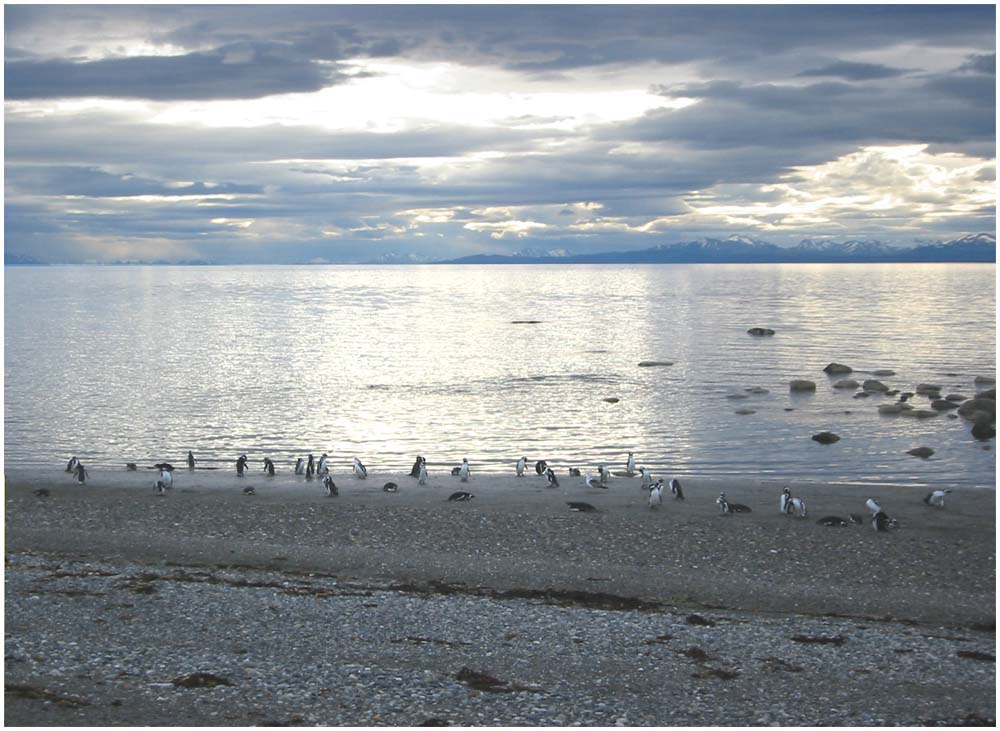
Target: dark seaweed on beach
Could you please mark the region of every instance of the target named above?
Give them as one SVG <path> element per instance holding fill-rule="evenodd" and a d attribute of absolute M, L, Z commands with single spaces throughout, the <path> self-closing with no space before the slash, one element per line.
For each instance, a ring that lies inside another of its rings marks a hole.
<path fill-rule="evenodd" d="M 995 656 L 990 654 L 976 651 L 959 650 L 956 654 L 960 657 L 982 661 L 995 662 Z"/>
<path fill-rule="evenodd" d="M 45 701 L 54 703 L 61 706 L 87 706 L 91 704 L 87 701 L 82 699 L 61 695 L 47 689 L 29 685 L 11 684 L 5 684 L 4 688 L 5 694 L 10 694 L 21 698 Z"/>
<path fill-rule="evenodd" d="M 696 626 L 707 626 L 709 627 L 717 625 L 715 621 L 703 617 L 697 614 L 692 614 L 687 616 L 686 621 L 688 624 Z"/>
<path fill-rule="evenodd" d="M 174 686 L 189 688 L 213 688 L 220 685 L 230 686 L 234 684 L 227 679 L 211 673 L 203 672 L 195 672 L 174 678 L 171 682 Z"/>
<path fill-rule="evenodd" d="M 794 635 L 791 639 L 796 642 L 802 643 L 821 644 L 829 644 L 840 645 L 844 643 L 845 639 L 843 636 L 839 635 L 832 637 L 816 636 Z"/>

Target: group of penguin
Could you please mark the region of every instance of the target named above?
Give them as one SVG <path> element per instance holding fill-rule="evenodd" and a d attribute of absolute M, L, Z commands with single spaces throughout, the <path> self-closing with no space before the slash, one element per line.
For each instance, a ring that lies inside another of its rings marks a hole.
<path fill-rule="evenodd" d="M 328 454 L 323 453 L 317 461 L 311 453 L 306 459 L 298 458 L 293 473 L 312 479 L 314 475 L 323 477 L 322 483 L 327 496 L 337 496 L 339 491 L 330 473 Z M 663 478 L 653 482 L 651 472 L 645 467 L 636 468 L 634 453 L 629 451 L 624 476 L 640 475 L 640 488 L 648 492 L 648 505 L 653 511 L 661 506 L 665 487 Z M 869 498 L 865 503 L 871 514 L 871 525 L 877 531 L 883 532 L 898 527 L 898 521 L 890 517 L 875 498 Z M 807 509 L 804 499 L 792 495 L 790 488 L 785 487 L 779 498 L 780 513 L 801 518 L 807 518 Z M 173 487 L 173 465 L 163 462 L 153 466 L 160 471 L 153 488 L 161 495 Z M 585 485 L 592 488 L 607 489 L 612 473 L 605 464 L 597 466 L 598 477 L 588 473 L 584 478 Z M 722 515 L 728 515 L 753 512 L 749 506 L 729 501 L 722 491 L 716 500 Z M 819 519 L 816 524 L 831 527 L 841 527 L 864 522 L 860 515 L 852 513 L 846 519 L 838 516 L 826 516 Z M 555 472 L 545 460 L 537 460 L 533 466 L 537 475 L 546 477 L 549 487 L 556 488 L 560 486 Z M 89 475 L 81 461 L 74 455 L 67 464 L 65 471 L 74 475 L 80 485 L 84 484 Z M 408 476 L 417 479 L 420 485 L 426 484 L 427 478 L 426 458 L 418 454 Z M 944 508 L 945 498 L 952 491 L 947 489 L 930 491 L 922 500 L 929 507 Z M 453 468 L 451 474 L 466 483 L 472 473 L 467 459 L 463 458 L 461 465 Z M 597 512 L 596 508 L 589 503 L 574 501 L 566 503 L 573 512 Z M 674 500 L 685 500 L 681 483 L 676 479 L 670 479 L 669 487 Z M 352 465 L 353 474 L 359 479 L 366 479 L 369 471 L 356 456 Z M 475 495 L 466 491 L 455 491 L 446 500 L 459 502 L 471 500 Z M 236 461 L 237 476 L 245 476 L 249 460 L 243 453 Z M 524 476 L 528 466 L 528 458 L 523 456 L 516 463 L 515 471 L 518 477 Z M 266 456 L 262 461 L 264 472 L 271 476 L 275 474 L 275 463 Z M 383 487 L 384 492 L 398 492 L 398 484 L 388 481 Z M 195 458 L 190 450 L 187 455 L 188 469 L 195 469 Z M 582 477 L 579 468 L 569 467 L 569 476 Z M 254 487 L 245 487 L 243 494 L 256 495 Z M 125 466 L 131 471 L 138 469 L 133 462 Z"/>

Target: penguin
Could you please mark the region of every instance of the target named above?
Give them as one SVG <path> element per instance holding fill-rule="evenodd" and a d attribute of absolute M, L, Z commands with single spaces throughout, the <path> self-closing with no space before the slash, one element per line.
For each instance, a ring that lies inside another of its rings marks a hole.
<path fill-rule="evenodd" d="M 294 474 L 299 475 L 304 474 L 305 468 L 305 464 L 304 459 L 300 457 L 297 459 L 294 470 Z"/>
<path fill-rule="evenodd" d="M 634 453 L 629 451 L 626 466 L 626 473 L 630 476 L 634 475 L 636 471 L 635 460 Z"/>
<path fill-rule="evenodd" d="M 339 495 L 338 489 L 333 479 L 330 475 L 326 475 L 323 480 L 323 484 L 325 491 L 326 496 L 335 496 Z"/>
<path fill-rule="evenodd" d="M 605 486 L 611 478 L 611 474 L 609 469 L 604 465 L 602 464 L 598 466 L 599 477 L 601 484 Z"/>
<path fill-rule="evenodd" d="M 386 482 L 383 487 L 383 491 L 389 493 L 396 493 L 398 490 L 398 485 L 393 482 Z"/>
<path fill-rule="evenodd" d="M 136 463 L 131 463 L 131 462 L 126 464 L 126 467 L 127 471 L 137 471 L 137 467 Z"/>
<path fill-rule="evenodd" d="M 461 469 L 462 468 L 457 466 L 452 468 L 451 473 L 452 476 L 459 476 Z"/>
<path fill-rule="evenodd" d="M 870 511 L 873 515 L 877 513 L 882 511 L 880 503 L 874 498 L 869 498 L 866 502 L 866 506 Z"/>
<path fill-rule="evenodd" d="M 681 485 L 681 483 L 675 478 L 671 478 L 670 485 L 671 491 L 675 500 L 683 500 L 685 499 Z"/>
<path fill-rule="evenodd" d="M 353 461 L 353 466 L 352 468 L 355 475 L 358 479 L 367 479 L 367 469 L 356 456 Z"/>
<path fill-rule="evenodd" d="M 312 479 L 314 475 L 315 471 L 315 460 L 313 455 L 309 453 L 307 461 L 305 475 L 306 479 Z"/>
<path fill-rule="evenodd" d="M 577 477 L 581 476 L 581 472 L 578 468 L 570 467 L 569 469 L 568 467 L 568 472 L 569 476 L 573 476 Z"/>
<path fill-rule="evenodd" d="M 540 460 L 535 463 L 535 471 L 539 476 L 544 475 L 548 467 L 545 460 Z"/>
<path fill-rule="evenodd" d="M 641 478 L 641 488 L 648 490 L 652 487 L 652 476 L 651 472 L 644 467 L 640 467 L 639 471 Z"/>
<path fill-rule="evenodd" d="M 826 516 L 817 520 L 817 524 L 822 526 L 837 527 L 845 527 L 849 525 L 848 521 L 837 516 Z"/>
<path fill-rule="evenodd" d="M 854 513 L 850 513 L 848 517 L 851 524 L 859 525 L 863 523 L 863 518 L 860 514 Z"/>
<path fill-rule="evenodd" d="M 456 491 L 450 495 L 447 499 L 447 501 L 467 501 L 473 499 L 474 495 L 471 493 L 463 491 Z"/>
<path fill-rule="evenodd" d="M 320 457 L 316 471 L 317 476 L 325 475 L 329 473 L 329 469 L 327 465 L 328 456 L 325 452 Z"/>
<path fill-rule="evenodd" d="M 78 460 L 76 464 L 75 471 L 75 476 L 77 480 L 79 485 L 84 485 L 86 480 L 89 475 L 84 466 L 83 463 Z"/>
<path fill-rule="evenodd" d="M 425 460 L 422 460 L 419 466 L 418 479 L 418 484 L 422 485 L 426 484 L 427 477 L 427 473 L 426 469 Z"/>
<path fill-rule="evenodd" d="M 155 468 L 161 471 L 165 470 L 172 472 L 175 468 L 169 463 L 163 463 L 159 463 L 154 465 L 154 469 Z"/>
<path fill-rule="evenodd" d="M 463 463 L 460 467 L 459 474 L 460 480 L 463 482 L 467 482 L 470 476 L 470 468 L 467 459 L 463 457 Z"/>
<path fill-rule="evenodd" d="M 236 472 L 238 477 L 243 477 L 246 467 L 246 459 L 245 455 L 241 455 L 236 461 Z"/>
<path fill-rule="evenodd" d="M 270 458 L 266 457 L 263 460 L 263 471 L 267 473 L 270 476 L 274 476 L 275 472 L 275 469 L 273 461 Z"/>
<path fill-rule="evenodd" d="M 517 461 L 516 468 L 516 476 L 520 477 L 524 477 L 524 473 L 527 463 L 527 458 L 523 456 Z"/>
<path fill-rule="evenodd" d="M 162 481 L 155 481 L 154 488 L 157 495 L 160 496 L 165 495 L 166 489 Z"/>
<path fill-rule="evenodd" d="M 50 496 L 50 491 L 46 488 L 40 488 L 34 491 L 34 496 L 41 498 L 46 498 Z"/>
<path fill-rule="evenodd" d="M 789 487 L 784 487 L 779 500 L 779 509 L 782 514 L 789 514 L 789 505 L 791 498 L 791 492 Z"/>
<path fill-rule="evenodd" d="M 597 512 L 597 509 L 592 505 L 588 503 L 571 501 L 566 503 L 571 511 L 576 512 Z"/>
<path fill-rule="evenodd" d="M 879 511 L 873 514 L 871 523 L 874 530 L 878 532 L 884 532 L 892 528 L 896 527 L 897 523 L 895 519 L 890 518 L 887 514 L 882 511 Z"/>
<path fill-rule="evenodd" d="M 195 459 L 193 455 L 192 451 L 189 450 L 187 456 L 187 462 L 188 468 L 192 470 L 195 469 Z"/>
<path fill-rule="evenodd" d="M 242 491 L 244 495 L 255 495 L 256 493 L 254 487 L 250 486 L 243 488 Z"/>
<path fill-rule="evenodd" d="M 607 489 L 606 486 L 601 483 L 599 479 L 590 474 L 588 474 L 585 479 L 585 482 L 588 487 L 596 488 Z"/>
<path fill-rule="evenodd" d="M 420 469 L 422 465 L 422 457 L 418 455 L 416 458 L 414 463 L 409 474 L 410 477 L 418 478 L 419 476 Z"/>
<path fill-rule="evenodd" d="M 560 487 L 555 473 L 552 468 L 548 468 L 546 472 L 546 476 L 548 481 L 548 486 L 554 488 Z"/>
<path fill-rule="evenodd" d="M 719 507 L 722 514 L 731 514 L 730 506 L 727 500 L 724 492 L 722 492 L 717 499 L 716 502 Z"/>
<path fill-rule="evenodd" d="M 799 518 L 803 518 L 807 517 L 807 511 L 805 503 L 801 498 L 795 497 L 791 497 L 789 503 L 788 512 Z"/>
<path fill-rule="evenodd" d="M 945 495 L 952 493 L 950 489 L 946 489 L 944 490 L 935 490 L 928 494 L 923 498 L 923 502 L 928 506 L 935 507 L 944 508 Z"/>
<path fill-rule="evenodd" d="M 79 461 L 76 456 L 72 456 L 68 462 L 65 471 L 68 473 L 74 473 L 76 470 L 76 466 Z"/>
<path fill-rule="evenodd" d="M 662 479 L 653 486 L 649 488 L 649 495 L 648 502 L 650 509 L 658 509 L 662 503 L 662 492 L 663 486 Z"/>
<path fill-rule="evenodd" d="M 162 470 L 158 479 L 155 485 L 161 492 L 165 490 L 172 489 L 173 485 L 173 481 L 172 472 L 168 470 Z"/>

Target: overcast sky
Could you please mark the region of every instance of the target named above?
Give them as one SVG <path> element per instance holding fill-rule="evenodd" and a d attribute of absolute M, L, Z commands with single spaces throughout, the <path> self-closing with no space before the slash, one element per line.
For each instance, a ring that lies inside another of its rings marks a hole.
<path fill-rule="evenodd" d="M 656 244 L 743 233 L 784 245 L 808 237 L 873 238 L 900 243 L 995 231 L 995 6 L 402 5 L 98 6 L 5 5 L 5 243 L 8 251 L 59 262 L 204 258 L 219 261 L 368 261 L 388 253 L 441 259 L 484 252 L 564 250 L 575 253 L 645 248 Z"/>

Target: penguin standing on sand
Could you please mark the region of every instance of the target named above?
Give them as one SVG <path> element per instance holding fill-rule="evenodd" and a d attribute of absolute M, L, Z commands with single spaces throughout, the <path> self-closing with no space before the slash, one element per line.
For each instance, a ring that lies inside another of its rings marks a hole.
<path fill-rule="evenodd" d="M 463 462 L 459 469 L 459 477 L 462 482 L 467 482 L 470 476 L 470 467 L 466 458 L 463 458 Z"/>
<path fill-rule="evenodd" d="M 581 472 L 579 468 L 569 467 L 568 472 L 569 476 L 574 477 L 581 477 Z"/>
<path fill-rule="evenodd" d="M 163 469 L 160 473 L 159 478 L 156 483 L 156 486 L 164 490 L 172 489 L 173 485 L 172 471 Z"/>
<path fill-rule="evenodd" d="M 547 464 L 545 460 L 540 460 L 535 463 L 535 469 L 536 473 L 540 476 L 545 474 L 546 470 L 548 469 Z"/>
<path fill-rule="evenodd" d="M 866 506 L 870 511 L 873 515 L 882 511 L 880 503 L 874 498 L 869 498 L 866 502 Z"/>
<path fill-rule="evenodd" d="M 306 468 L 305 477 L 308 479 L 312 479 L 315 471 L 315 461 L 313 455 L 309 453 Z"/>
<path fill-rule="evenodd" d="M 239 477 L 243 477 L 246 469 L 247 462 L 247 458 L 245 455 L 241 455 L 236 461 L 236 472 Z"/>
<path fill-rule="evenodd" d="M 527 463 L 527 458 L 523 456 L 517 461 L 516 468 L 516 475 L 523 478 Z"/>
<path fill-rule="evenodd" d="M 303 475 L 305 471 L 305 460 L 301 457 L 297 459 L 294 470 L 294 474 L 299 475 Z"/>
<path fill-rule="evenodd" d="M 779 509 L 782 514 L 789 514 L 789 505 L 791 498 L 791 492 L 789 487 L 784 487 L 779 500 Z"/>
<path fill-rule="evenodd" d="M 552 468 L 548 468 L 546 472 L 546 476 L 548 481 L 548 486 L 554 488 L 560 487 L 555 473 Z"/>
<path fill-rule="evenodd" d="M 192 451 L 189 450 L 187 456 L 187 462 L 188 468 L 192 470 L 195 469 L 195 459 L 193 455 Z"/>
<path fill-rule="evenodd" d="M 339 495 L 338 489 L 331 475 L 326 475 L 323 480 L 323 484 L 325 491 L 326 496 L 335 496 Z"/>
<path fill-rule="evenodd" d="M 634 475 L 636 471 L 635 460 L 634 453 L 629 451 L 626 466 L 626 473 L 630 476 Z"/>
<path fill-rule="evenodd" d="M 794 515 L 799 518 L 803 518 L 807 517 L 807 511 L 805 501 L 798 497 L 791 497 L 788 503 L 788 508 L 787 512 Z"/>
<path fill-rule="evenodd" d="M 640 467 L 639 471 L 641 478 L 641 487 L 647 490 L 652 487 L 652 476 L 651 472 L 644 467 Z"/>
<path fill-rule="evenodd" d="M 329 469 L 327 465 L 328 455 L 325 453 L 323 453 L 320 458 L 316 472 L 317 476 L 325 475 L 329 473 Z"/>
<path fill-rule="evenodd" d="M 75 467 L 75 476 L 77 480 L 79 485 L 84 485 L 86 480 L 89 476 L 89 474 L 86 470 L 82 462 L 77 460 Z"/>
<path fill-rule="evenodd" d="M 263 471 L 267 473 L 270 476 L 274 476 L 275 472 L 275 469 L 273 461 L 270 458 L 266 457 L 263 460 Z"/>
<path fill-rule="evenodd" d="M 76 467 L 79 462 L 78 458 L 76 456 L 72 456 L 68 462 L 65 471 L 68 473 L 75 473 Z"/>
<path fill-rule="evenodd" d="M 681 485 L 681 483 L 676 478 L 672 478 L 670 482 L 671 491 L 675 500 L 683 500 L 685 499 Z"/>
<path fill-rule="evenodd" d="M 609 469 L 604 465 L 602 464 L 598 466 L 598 470 L 601 484 L 605 486 L 611 478 L 611 474 Z"/>
<path fill-rule="evenodd" d="M 414 463 L 409 474 L 410 477 L 418 478 L 423 459 L 419 454 L 416 458 Z"/>
<path fill-rule="evenodd" d="M 418 484 L 422 485 L 426 484 L 427 476 L 426 464 L 424 463 L 427 461 L 421 458 L 417 477 L 418 479 Z"/>
<path fill-rule="evenodd" d="M 649 497 L 648 502 L 650 509 L 658 509 L 662 503 L 662 495 L 663 483 L 661 479 L 657 483 L 649 488 Z"/>
<path fill-rule="evenodd" d="M 599 479 L 588 473 L 585 479 L 585 484 L 589 487 L 596 488 L 607 489 L 605 485 L 601 483 Z"/>
<path fill-rule="evenodd" d="M 353 465 L 352 468 L 355 475 L 358 479 L 367 479 L 367 469 L 356 456 L 353 461 Z"/>

